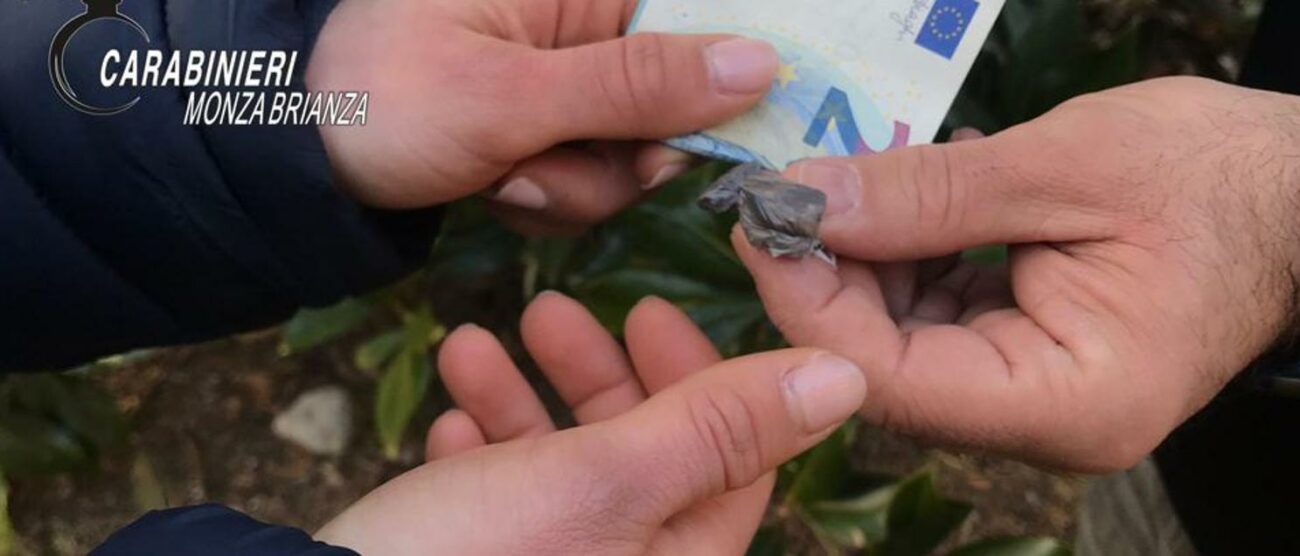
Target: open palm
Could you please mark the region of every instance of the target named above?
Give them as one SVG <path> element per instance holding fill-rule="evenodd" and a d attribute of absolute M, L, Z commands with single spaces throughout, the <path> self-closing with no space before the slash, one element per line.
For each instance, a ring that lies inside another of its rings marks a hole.
<path fill-rule="evenodd" d="M 582 306 L 558 294 L 542 294 L 525 312 L 522 329 L 528 350 L 573 412 L 579 426 L 559 431 L 536 394 L 496 339 L 481 328 L 466 325 L 448 337 L 440 354 L 440 368 L 447 387 L 459 406 L 433 422 L 426 442 L 430 461 L 376 489 L 317 532 L 320 540 L 369 554 L 741 554 L 756 530 L 772 488 L 774 468 L 824 439 L 862 405 L 866 389 L 861 370 L 846 359 L 818 350 L 782 350 L 720 362 L 712 346 L 684 314 L 663 300 L 646 299 L 633 310 L 626 323 L 627 355 Z"/>
<path fill-rule="evenodd" d="M 632 409 L 654 394 L 696 372 L 722 361 L 707 337 L 676 307 L 656 297 L 643 301 L 631 312 L 626 323 L 627 351 L 578 303 L 559 294 L 543 293 L 523 314 L 521 330 L 528 352 L 566 403 L 579 426 L 599 423 Z M 538 396 L 493 335 L 480 328 L 465 328 L 448 338 L 440 354 L 439 365 L 444 382 L 459 408 L 445 413 L 431 426 L 427 439 L 427 458 L 434 461 L 488 445 L 553 434 L 557 428 Z M 739 554 L 747 547 L 764 512 L 776 478 L 770 472 L 749 487 L 700 502 L 666 521 L 646 545 L 653 552 L 663 554 Z"/>

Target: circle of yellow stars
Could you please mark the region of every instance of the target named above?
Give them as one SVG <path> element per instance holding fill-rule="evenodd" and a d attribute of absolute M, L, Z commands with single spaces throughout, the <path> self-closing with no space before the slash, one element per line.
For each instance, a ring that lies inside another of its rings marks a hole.
<path fill-rule="evenodd" d="M 959 30 L 966 26 L 966 21 L 961 12 L 954 7 L 950 6 L 943 6 L 936 12 L 934 17 L 931 18 L 930 27 L 932 33 L 943 40 L 950 40 L 955 38 L 959 35 Z M 938 24 L 940 17 L 946 14 L 949 14 L 955 17 L 958 23 L 953 30 L 945 33 L 939 31 Z"/>

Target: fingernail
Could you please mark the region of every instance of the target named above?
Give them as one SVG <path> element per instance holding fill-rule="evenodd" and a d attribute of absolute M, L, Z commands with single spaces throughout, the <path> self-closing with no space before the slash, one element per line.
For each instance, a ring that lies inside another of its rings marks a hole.
<path fill-rule="evenodd" d="M 657 172 L 651 181 L 643 185 L 643 189 L 648 191 L 656 188 L 670 181 L 686 172 L 691 166 L 686 163 L 672 163 L 664 166 Z"/>
<path fill-rule="evenodd" d="M 506 183 L 493 198 L 497 201 L 526 209 L 539 210 L 544 208 L 548 205 L 548 200 L 544 191 L 537 183 L 526 177 L 517 177 Z"/>
<path fill-rule="evenodd" d="M 806 364 L 791 370 L 784 378 L 786 404 L 793 418 L 802 425 L 804 432 L 811 434 L 820 432 L 847 419 L 862 407 L 866 393 L 867 385 L 860 369 L 847 359 L 825 352 L 815 354 Z"/>
<path fill-rule="evenodd" d="M 713 86 L 720 92 L 730 94 L 752 94 L 765 91 L 770 85 L 774 78 L 780 62 L 776 50 L 766 42 L 745 38 L 735 38 L 712 44 L 706 48 L 705 54 Z"/>
<path fill-rule="evenodd" d="M 856 168 L 848 164 L 824 162 L 806 162 L 798 166 L 796 181 L 801 184 L 818 189 L 827 195 L 827 204 L 824 219 L 846 213 L 856 208 L 860 202 L 862 190 L 861 178 Z"/>
<path fill-rule="evenodd" d="M 986 136 L 976 128 L 965 127 L 963 128 L 959 128 L 953 131 L 948 142 L 956 142 L 979 139 Z"/>

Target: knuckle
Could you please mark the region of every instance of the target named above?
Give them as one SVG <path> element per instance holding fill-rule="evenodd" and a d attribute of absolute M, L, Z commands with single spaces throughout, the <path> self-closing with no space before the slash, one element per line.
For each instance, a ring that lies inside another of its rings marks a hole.
<path fill-rule="evenodd" d="M 661 34 L 648 33 L 634 35 L 617 42 L 617 47 L 603 50 L 605 58 L 599 67 L 611 67 L 611 71 L 600 72 L 600 85 L 606 101 L 614 112 L 623 118 L 641 120 L 653 116 L 656 104 L 655 100 L 663 95 L 668 85 L 667 49 Z"/>
<path fill-rule="evenodd" d="M 703 392 L 688 400 L 691 422 L 699 442 L 703 443 L 707 467 L 714 471 L 710 474 L 717 478 L 718 491 L 744 487 L 763 474 L 764 457 L 755 413 L 743 397 L 730 389 L 714 392 Z"/>
<path fill-rule="evenodd" d="M 669 77 L 667 54 L 667 48 L 663 34 L 639 34 L 626 41 L 624 52 L 625 60 L 624 67 L 627 74 L 627 81 L 632 87 L 632 98 L 638 115 L 650 115 L 655 106 L 654 100 L 663 96 L 668 89 Z"/>
<path fill-rule="evenodd" d="M 909 166 L 914 169 L 905 179 L 909 180 L 910 189 L 915 192 L 913 199 L 917 221 L 935 227 L 941 232 L 961 229 L 967 193 L 960 175 L 955 172 L 955 165 L 950 150 L 931 145 L 927 145 L 913 150 L 910 155 L 913 159 Z"/>

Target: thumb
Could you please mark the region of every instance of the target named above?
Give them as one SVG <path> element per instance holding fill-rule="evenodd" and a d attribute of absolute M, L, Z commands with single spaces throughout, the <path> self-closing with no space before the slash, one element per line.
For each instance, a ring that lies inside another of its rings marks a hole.
<path fill-rule="evenodd" d="M 968 248 L 996 244 L 1102 239 L 1108 228 L 1102 212 L 1086 208 L 1087 196 L 1069 191 L 1078 178 L 1053 168 L 1062 162 L 1043 155 L 1043 145 L 1034 129 L 1023 128 L 986 138 L 968 139 L 953 143 L 913 147 L 860 157 L 811 159 L 792 165 L 784 174 L 790 179 L 820 190 L 827 194 L 827 206 L 820 231 L 824 244 L 835 253 L 866 260 L 912 260 L 946 255 Z"/>
<path fill-rule="evenodd" d="M 560 50 L 538 52 L 545 79 L 536 86 L 534 101 L 544 104 L 542 111 L 557 120 L 543 129 L 556 130 L 552 142 L 587 139 L 659 139 L 711 127 L 738 116 L 760 101 L 772 83 L 780 61 L 774 48 L 763 41 L 732 36 L 638 33 L 623 38 Z"/>
<path fill-rule="evenodd" d="M 629 413 L 607 423 L 603 435 L 620 440 L 610 444 L 623 494 L 633 499 L 625 506 L 649 513 L 646 518 L 663 520 L 702 500 L 745 487 L 825 438 L 840 424 L 862 407 L 867 387 L 861 371 L 852 362 L 827 352 L 805 349 L 792 349 L 729 360 L 700 372 L 662 392 Z"/>

